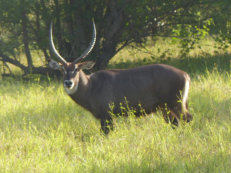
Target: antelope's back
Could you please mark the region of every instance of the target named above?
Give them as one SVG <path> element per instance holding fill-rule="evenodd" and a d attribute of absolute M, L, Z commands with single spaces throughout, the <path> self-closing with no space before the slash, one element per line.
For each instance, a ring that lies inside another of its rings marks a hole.
<path fill-rule="evenodd" d="M 154 107 L 163 102 L 166 102 L 172 99 L 176 99 L 177 95 L 181 89 L 183 91 L 185 80 L 185 72 L 174 67 L 162 64 L 154 64 L 131 69 L 123 70 L 107 70 L 99 71 L 94 74 L 95 82 L 94 94 L 96 95 L 95 98 L 102 98 L 98 102 L 105 104 L 114 103 L 117 107 L 126 100 L 129 106 L 135 107 L 140 103 L 144 109 L 149 109 L 154 106 Z"/>

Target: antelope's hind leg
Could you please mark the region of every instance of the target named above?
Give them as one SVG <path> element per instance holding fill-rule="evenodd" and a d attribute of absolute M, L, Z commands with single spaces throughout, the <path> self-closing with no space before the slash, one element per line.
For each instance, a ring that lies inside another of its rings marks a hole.
<path fill-rule="evenodd" d="M 161 107 L 161 109 L 164 119 L 166 122 L 166 123 L 170 123 L 176 126 L 178 126 L 178 120 L 179 122 L 178 118 L 175 113 L 172 112 L 170 108 L 166 105 L 166 106 Z"/>
<path fill-rule="evenodd" d="M 188 106 L 187 101 L 184 106 L 181 102 L 177 102 L 177 103 L 169 105 L 170 110 L 176 115 L 178 119 L 181 119 L 187 122 L 188 122 L 192 121 L 193 117 L 192 116 L 188 111 Z"/>

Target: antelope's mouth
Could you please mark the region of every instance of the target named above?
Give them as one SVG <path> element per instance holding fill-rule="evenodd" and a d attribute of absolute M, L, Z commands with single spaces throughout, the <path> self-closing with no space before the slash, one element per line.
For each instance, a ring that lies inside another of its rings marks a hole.
<path fill-rule="evenodd" d="M 78 84 L 74 84 L 74 81 L 70 80 L 65 80 L 64 83 L 64 87 L 66 92 L 70 95 L 74 94 L 77 90 L 78 88 Z"/>

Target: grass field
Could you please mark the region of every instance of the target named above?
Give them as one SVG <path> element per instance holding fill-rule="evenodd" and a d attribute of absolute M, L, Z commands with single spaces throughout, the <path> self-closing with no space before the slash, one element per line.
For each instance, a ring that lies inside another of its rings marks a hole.
<path fill-rule="evenodd" d="M 46 79 L 42 81 L 38 78 L 34 78 L 29 81 L 10 79 L 0 79 L 0 172 L 81 172 L 116 172 L 120 173 L 133 172 L 165 172 L 205 172 L 230 173 L 231 167 L 231 54 L 214 54 L 206 55 L 202 54 L 190 56 L 183 60 L 176 58 L 161 60 L 161 62 L 173 65 L 187 71 L 190 75 L 192 80 L 189 97 L 190 111 L 194 116 L 194 120 L 189 124 L 182 124 L 176 129 L 165 123 L 160 113 L 154 114 L 138 119 L 132 117 L 115 119 L 115 129 L 106 137 L 100 133 L 100 123 L 93 118 L 91 114 L 75 104 L 64 91 L 61 82 Z M 109 68 L 125 68 L 156 62 L 148 56 L 145 60 L 145 56 L 141 51 L 134 54 L 125 51 L 116 56 L 125 57 L 128 59 L 112 60 Z M 139 56 L 144 58 L 135 58 Z"/>

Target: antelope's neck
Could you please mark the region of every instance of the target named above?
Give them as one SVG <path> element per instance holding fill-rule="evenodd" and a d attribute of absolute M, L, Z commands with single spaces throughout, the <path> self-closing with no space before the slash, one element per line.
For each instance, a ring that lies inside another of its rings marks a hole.
<path fill-rule="evenodd" d="M 77 82 L 77 86 L 78 84 L 76 92 L 70 95 L 70 96 L 76 103 L 89 110 L 90 108 L 89 100 L 90 94 L 90 82 L 88 74 L 87 76 L 82 70 L 81 72 L 80 70 L 78 79 L 75 80 L 79 80 Z"/>
<path fill-rule="evenodd" d="M 80 88 L 81 86 L 83 90 L 86 89 L 88 89 L 89 85 L 89 76 L 85 74 L 82 70 L 80 70 L 79 75 L 79 82 Z"/>

